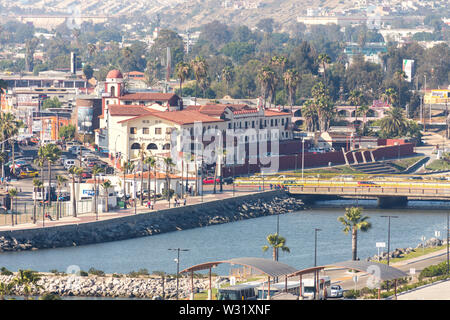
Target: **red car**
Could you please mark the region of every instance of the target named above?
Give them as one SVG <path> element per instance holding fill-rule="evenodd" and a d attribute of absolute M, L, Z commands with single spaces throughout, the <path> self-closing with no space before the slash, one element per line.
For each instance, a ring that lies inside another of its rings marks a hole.
<path fill-rule="evenodd" d="M 370 181 L 358 181 L 358 186 L 367 187 L 380 187 L 380 185 L 378 185 Z"/>
<path fill-rule="evenodd" d="M 88 179 L 92 178 L 92 174 L 89 172 L 83 172 L 81 175 L 82 178 L 84 179 Z"/>
<path fill-rule="evenodd" d="M 208 177 L 203 179 L 203 184 L 213 184 L 214 182 L 214 177 Z M 216 183 L 220 183 L 220 179 L 218 178 L 216 178 Z"/>

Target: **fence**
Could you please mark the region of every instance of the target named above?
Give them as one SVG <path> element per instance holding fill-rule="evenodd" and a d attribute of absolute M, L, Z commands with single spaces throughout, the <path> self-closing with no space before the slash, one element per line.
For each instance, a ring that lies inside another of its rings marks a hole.
<path fill-rule="evenodd" d="M 14 221 L 14 225 L 19 224 L 33 223 L 33 219 L 34 203 L 27 201 L 14 201 L 14 208 L 8 212 L 2 212 L 0 215 L 0 226 L 12 225 L 12 218 Z M 36 219 L 38 223 L 44 220 L 48 221 L 49 217 L 45 218 L 45 214 L 49 215 L 51 219 L 56 220 L 58 213 L 60 218 L 68 217 L 73 215 L 73 205 L 71 201 L 57 202 L 53 201 L 51 206 L 46 205 L 44 212 L 44 207 L 39 201 L 36 205 Z M 77 202 L 77 215 L 88 214 L 94 212 L 93 200 L 82 200 Z"/>

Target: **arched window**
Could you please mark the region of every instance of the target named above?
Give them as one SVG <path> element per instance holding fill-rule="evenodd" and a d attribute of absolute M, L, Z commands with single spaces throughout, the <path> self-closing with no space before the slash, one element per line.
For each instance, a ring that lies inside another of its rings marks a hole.
<path fill-rule="evenodd" d="M 140 147 L 139 143 L 133 143 L 131 147 L 132 150 L 137 150 L 141 149 L 141 145 Z"/>
<path fill-rule="evenodd" d="M 147 146 L 147 150 L 157 150 L 158 148 L 156 144 L 152 143 L 151 143 Z"/>
<path fill-rule="evenodd" d="M 163 145 L 162 149 L 165 150 L 170 150 L 170 145 L 171 144 L 167 143 Z"/>
<path fill-rule="evenodd" d="M 115 86 L 111 86 L 110 89 L 111 93 L 111 97 L 115 97 L 116 95 L 116 93 Z"/>

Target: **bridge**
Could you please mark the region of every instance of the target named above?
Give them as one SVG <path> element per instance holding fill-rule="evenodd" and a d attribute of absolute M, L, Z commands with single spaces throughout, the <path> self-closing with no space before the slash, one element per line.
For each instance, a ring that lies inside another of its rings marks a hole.
<path fill-rule="evenodd" d="M 408 199 L 423 200 L 437 200 L 450 201 L 450 182 L 445 181 L 415 182 L 406 180 L 360 181 L 339 181 L 320 179 L 306 179 L 284 178 L 272 179 L 253 178 L 250 180 L 239 180 L 235 183 L 240 186 L 250 186 L 259 187 L 263 185 L 264 189 L 277 186 L 285 188 L 290 194 L 302 197 L 311 200 L 332 197 L 348 197 L 364 199 L 378 199 L 378 203 L 380 207 L 388 207 L 397 205 L 405 205 Z"/>

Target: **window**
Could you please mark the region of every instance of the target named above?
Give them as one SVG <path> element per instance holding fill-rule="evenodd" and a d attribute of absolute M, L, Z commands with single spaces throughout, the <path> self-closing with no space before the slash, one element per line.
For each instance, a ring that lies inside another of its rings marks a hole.
<path fill-rule="evenodd" d="M 228 123 L 228 129 L 232 129 L 232 124 L 230 123 Z"/>
<path fill-rule="evenodd" d="M 274 125 L 273 118 L 272 120 L 271 118 L 270 124 L 273 128 Z"/>
<path fill-rule="evenodd" d="M 284 119 L 285 118 L 281 119 L 281 124 L 284 125 Z"/>
<path fill-rule="evenodd" d="M 137 128 L 135 127 L 131 127 L 130 130 L 130 134 L 136 134 L 137 132 Z"/>
<path fill-rule="evenodd" d="M 142 130 L 142 133 L 145 134 L 149 134 L 149 128 L 148 127 L 144 127 Z"/>
<path fill-rule="evenodd" d="M 252 121 L 252 128 L 255 128 L 255 121 Z"/>
<path fill-rule="evenodd" d="M 155 134 L 160 135 L 162 131 L 162 129 L 160 128 L 155 128 Z"/>

